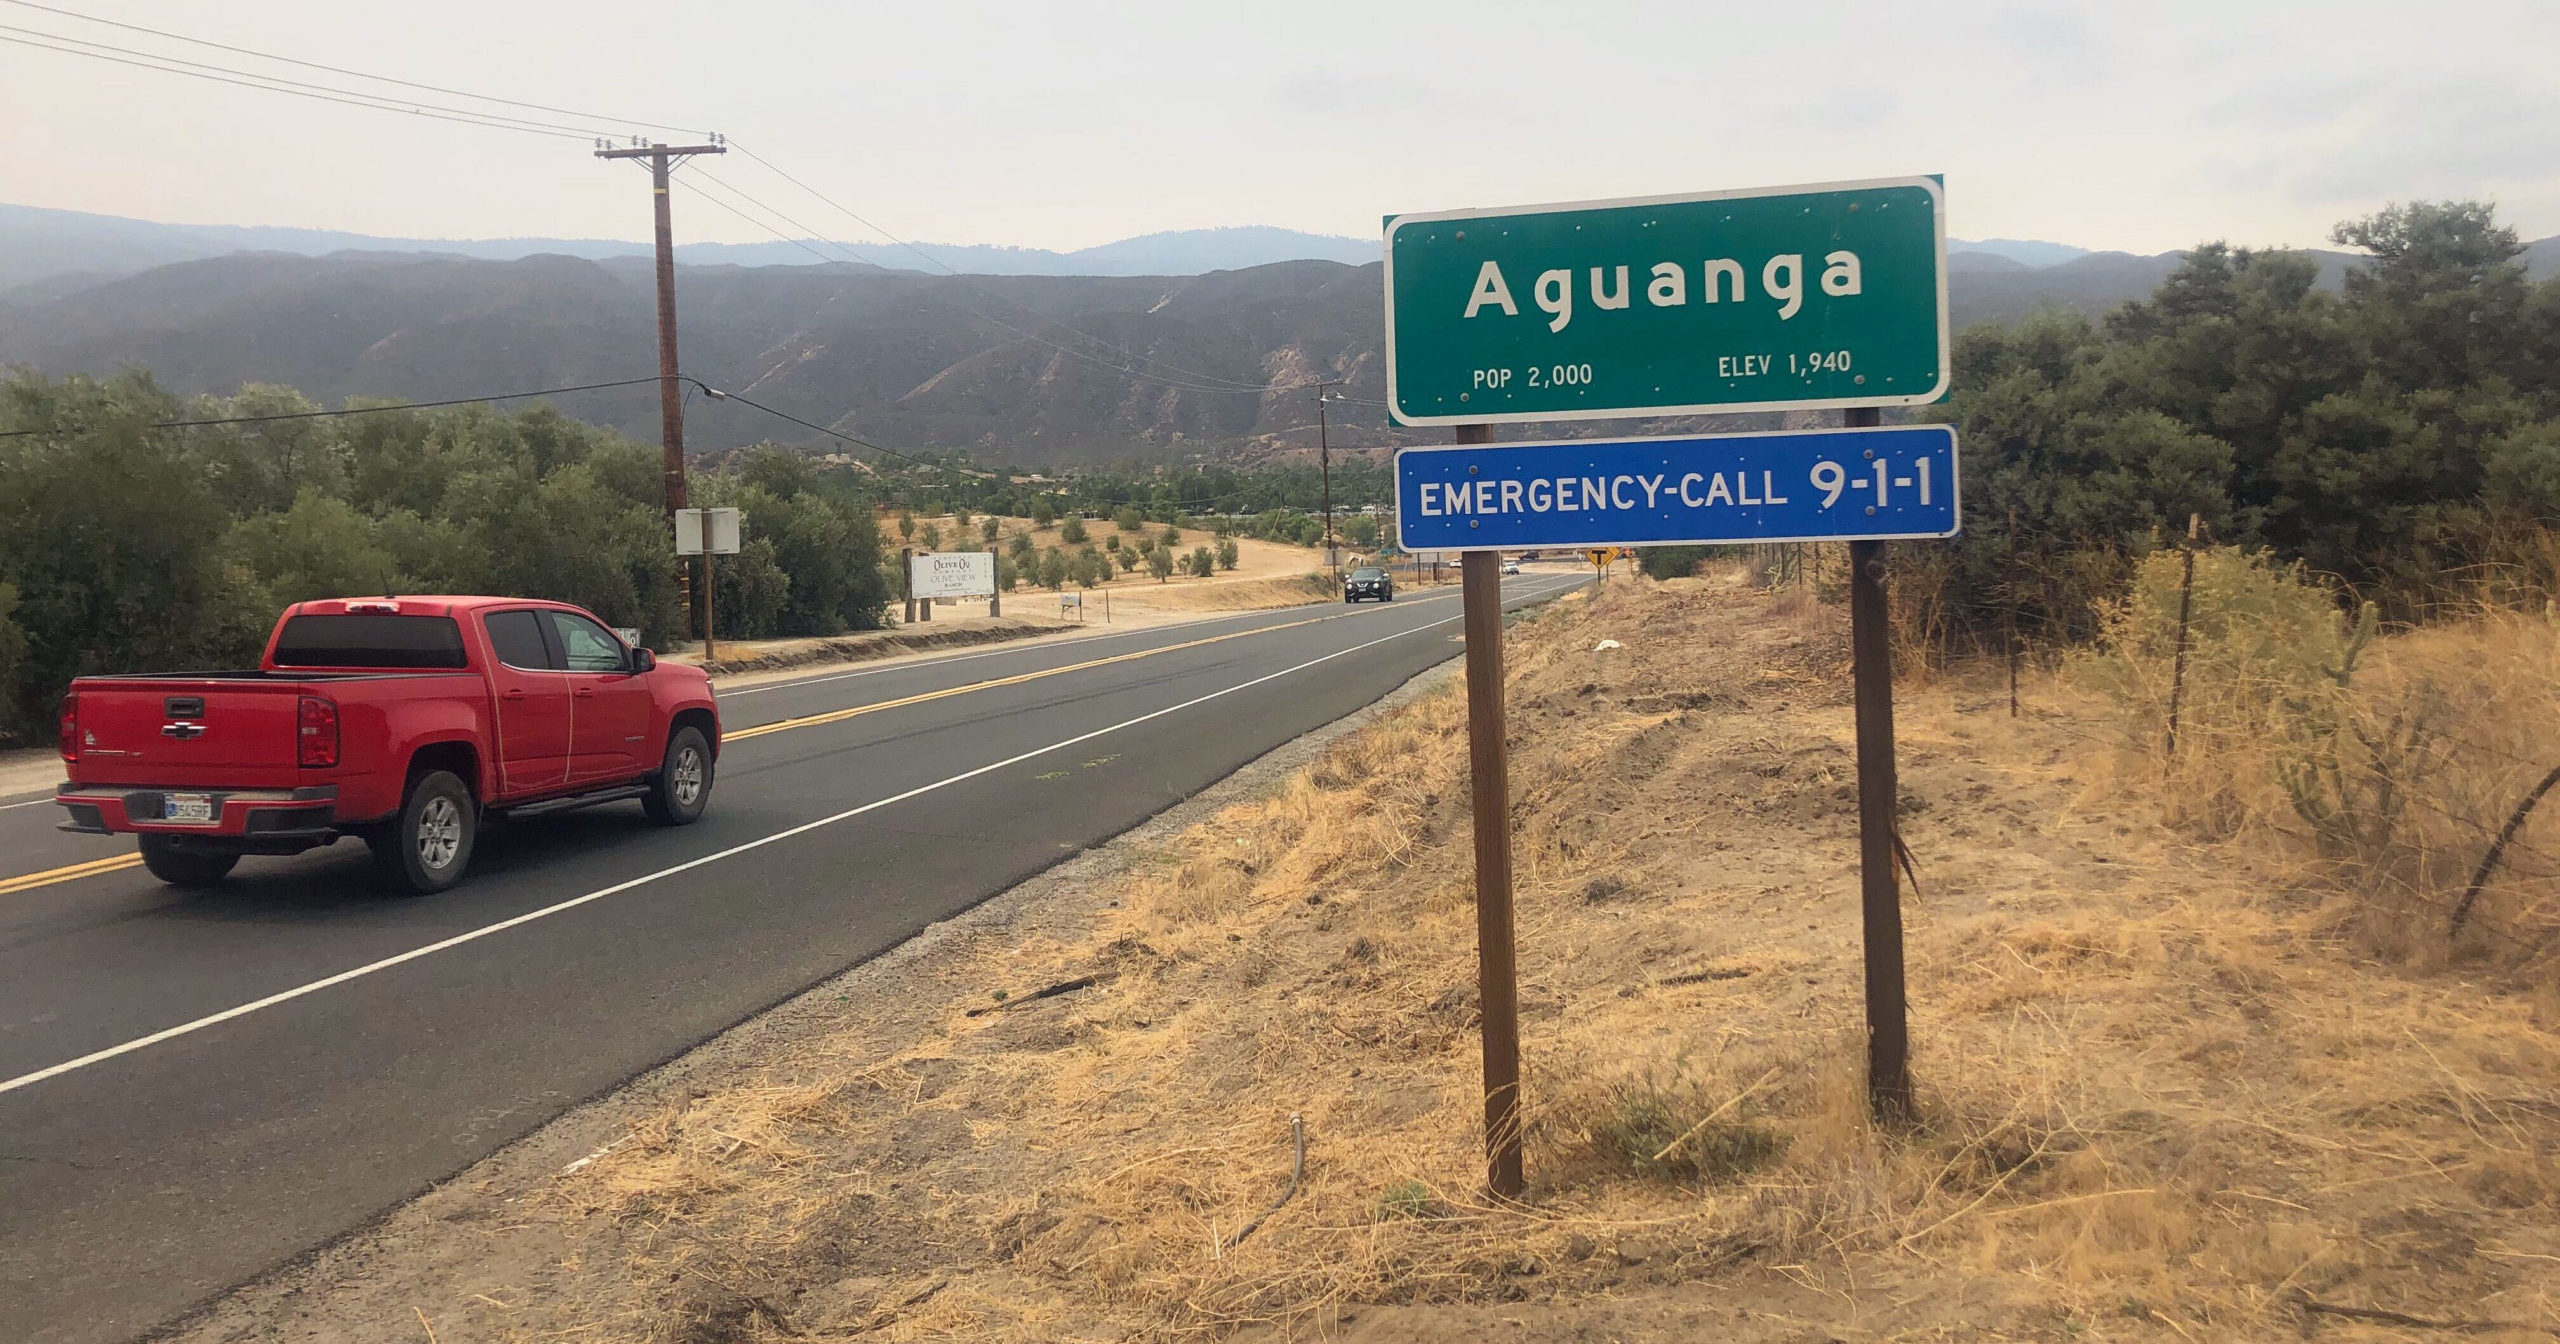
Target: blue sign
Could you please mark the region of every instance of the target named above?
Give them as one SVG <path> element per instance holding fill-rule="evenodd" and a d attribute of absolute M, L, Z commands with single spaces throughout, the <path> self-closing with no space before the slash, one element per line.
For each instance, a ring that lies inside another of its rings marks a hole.
<path fill-rule="evenodd" d="M 1926 425 L 1720 435 L 1407 448 L 1396 458 L 1397 542 L 1408 552 L 1950 537 L 1961 529 L 1954 429 Z"/>

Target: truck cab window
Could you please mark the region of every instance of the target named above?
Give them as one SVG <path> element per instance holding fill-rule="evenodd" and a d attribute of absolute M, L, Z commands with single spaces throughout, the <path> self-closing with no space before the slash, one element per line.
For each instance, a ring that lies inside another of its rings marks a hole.
<path fill-rule="evenodd" d="M 485 619 L 485 628 L 499 661 L 508 666 L 522 670 L 558 670 L 542 637 L 538 613 L 531 611 L 509 611 L 489 614 Z"/>
<path fill-rule="evenodd" d="M 288 617 L 275 641 L 273 660 L 276 667 L 421 670 L 466 668 L 467 662 L 459 628 L 453 619 L 445 616 L 352 614 L 305 614 Z"/>
<path fill-rule="evenodd" d="M 619 672 L 627 669 L 627 652 L 618 639 L 602 627 L 580 616 L 564 612 L 550 611 L 542 614 L 550 621 L 565 657 L 567 670 L 579 672 Z"/>

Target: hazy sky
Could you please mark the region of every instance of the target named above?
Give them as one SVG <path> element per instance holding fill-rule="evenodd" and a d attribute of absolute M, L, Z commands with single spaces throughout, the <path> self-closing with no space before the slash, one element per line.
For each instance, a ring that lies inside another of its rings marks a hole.
<path fill-rule="evenodd" d="M 68 9 L 333 64 L 566 107 L 718 129 L 906 238 L 1070 248 L 1162 229 L 1257 223 L 1368 237 L 1383 213 L 1942 171 L 1955 232 L 2154 252 L 2217 236 L 2254 244 L 2317 244 L 2333 222 L 2406 197 L 2487 196 L 2530 238 L 2560 232 L 2560 4 L 2552 0 L 2155 0 L 2093 4 L 1834 0 L 1624 3 L 1029 3 L 569 3 L 469 0 L 398 6 L 354 0 L 61 0 Z M 422 237 L 647 236 L 647 196 L 636 171 L 592 159 L 588 145 L 283 97 L 0 43 L 0 200 L 173 221 L 289 225 Z M 824 234 L 857 239 L 863 230 L 733 154 L 710 171 Z M 0 23 L 240 66 L 251 62 L 0 2 Z M 751 242 L 771 236 L 694 198 L 679 197 L 679 237 Z M 315 83 L 338 76 L 270 67 Z"/>

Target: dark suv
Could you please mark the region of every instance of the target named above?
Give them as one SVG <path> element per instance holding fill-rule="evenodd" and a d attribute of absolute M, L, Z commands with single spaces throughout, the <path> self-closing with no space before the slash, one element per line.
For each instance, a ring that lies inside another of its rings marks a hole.
<path fill-rule="evenodd" d="M 1394 600 L 1393 581 L 1389 572 L 1381 566 L 1362 566 L 1349 571 L 1344 580 L 1344 600 L 1348 603 L 1368 599 L 1390 602 Z"/>

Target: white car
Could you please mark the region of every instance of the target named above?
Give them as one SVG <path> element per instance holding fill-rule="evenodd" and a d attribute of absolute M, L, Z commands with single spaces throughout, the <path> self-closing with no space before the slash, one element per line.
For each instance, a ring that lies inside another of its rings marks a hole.
<path fill-rule="evenodd" d="M 1520 561 L 1507 559 L 1502 562 L 1499 572 L 1503 575 L 1517 575 L 1521 573 Z"/>

